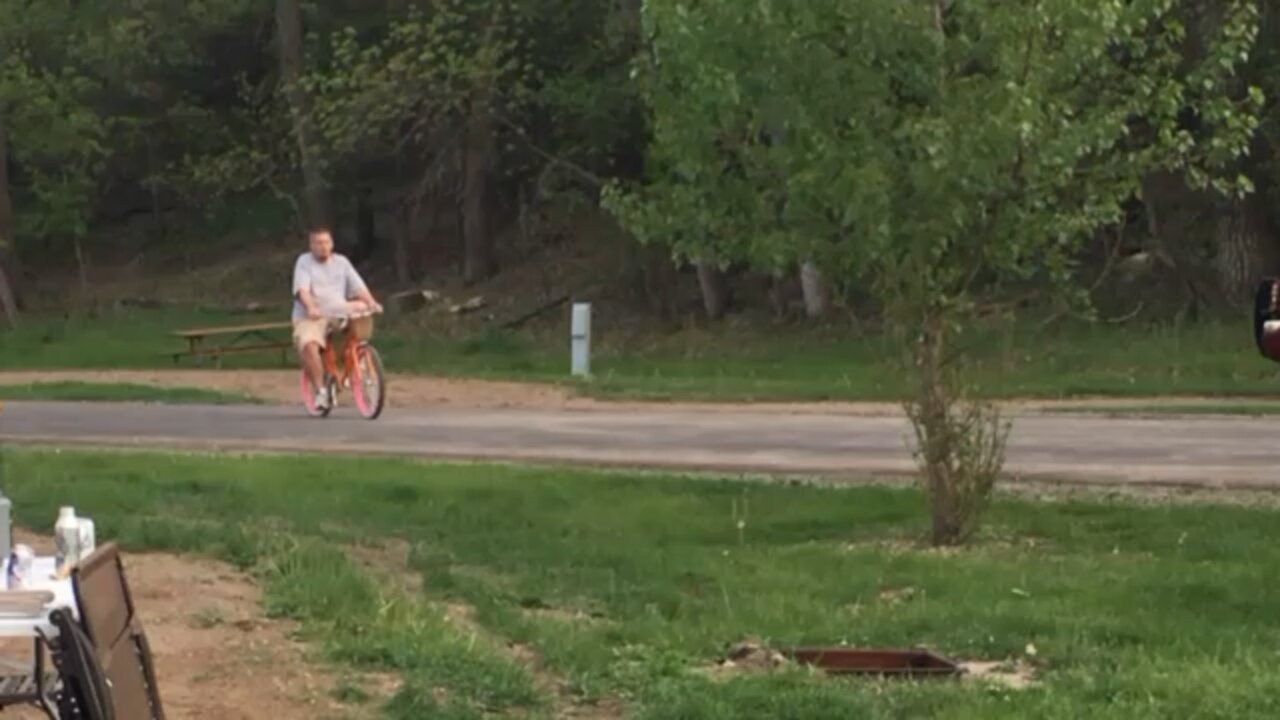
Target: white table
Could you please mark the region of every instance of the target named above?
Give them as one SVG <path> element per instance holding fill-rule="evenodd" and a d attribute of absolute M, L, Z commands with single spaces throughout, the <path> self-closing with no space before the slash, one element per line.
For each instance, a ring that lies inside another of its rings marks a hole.
<path fill-rule="evenodd" d="M 56 562 L 55 557 L 35 557 L 24 590 L 46 590 L 54 593 L 54 601 L 46 607 L 40 615 L 30 616 L 17 616 L 0 613 L 0 638 L 29 637 L 40 637 L 42 632 L 46 637 L 56 637 L 57 631 L 50 621 L 49 615 L 52 610 L 58 608 L 67 608 L 75 619 L 79 617 L 72 584 L 70 578 L 60 579 L 55 578 Z M 7 575 L 8 559 L 2 563 Z M 0 588 L 0 594 L 6 591 Z"/>
<path fill-rule="evenodd" d="M 56 686 L 45 676 L 45 642 L 57 636 L 58 632 L 50 619 L 50 612 L 60 608 L 70 612 L 74 618 L 80 618 L 71 579 L 56 579 L 56 560 L 52 557 L 35 557 L 23 590 L 45 590 L 54 593 L 54 598 L 38 615 L 22 616 L 0 613 L 0 638 L 32 638 L 34 652 L 29 676 L 23 681 L 20 676 L 0 678 L 0 708 L 10 705 L 34 705 L 51 718 L 57 717 L 52 694 Z M 7 574 L 8 559 L 0 563 Z M 0 596 L 7 590 L 0 588 Z"/>

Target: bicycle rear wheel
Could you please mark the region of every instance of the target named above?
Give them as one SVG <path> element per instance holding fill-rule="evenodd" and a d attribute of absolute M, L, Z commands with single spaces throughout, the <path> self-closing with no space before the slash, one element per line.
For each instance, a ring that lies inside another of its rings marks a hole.
<path fill-rule="evenodd" d="M 313 417 L 323 418 L 328 416 L 336 403 L 336 384 L 326 375 L 325 381 L 329 388 L 330 402 L 326 407 L 319 407 L 316 403 L 316 388 L 307 374 L 304 370 L 301 374 L 301 391 L 303 404 L 308 414 Z"/>
<path fill-rule="evenodd" d="M 363 343 L 356 349 L 356 364 L 352 371 L 352 388 L 356 405 L 362 416 L 367 419 L 372 420 L 380 416 L 384 408 L 386 383 L 383 365 L 378 351 L 368 343 Z"/>

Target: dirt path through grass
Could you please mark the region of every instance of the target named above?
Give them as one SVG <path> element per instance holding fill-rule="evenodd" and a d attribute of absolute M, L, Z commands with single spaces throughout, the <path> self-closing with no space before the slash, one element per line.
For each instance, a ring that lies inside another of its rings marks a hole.
<path fill-rule="evenodd" d="M 623 409 L 627 408 L 714 411 L 732 412 L 746 407 L 747 403 L 659 402 L 609 401 L 586 397 L 571 387 L 532 383 L 392 374 L 389 393 L 394 406 L 406 408 L 455 407 L 479 409 L 512 408 L 550 410 Z M 295 370 L 94 370 L 0 371 L 0 386 L 48 382 L 127 383 L 167 388 L 194 388 L 249 395 L 270 403 L 291 404 L 298 401 L 298 376 Z M 1015 413 L 1037 413 L 1072 409 L 1106 411 L 1128 414 L 1185 409 L 1199 414 L 1243 402 L 1257 408 L 1267 400 L 1195 397 L 1126 398 L 1083 398 L 1005 401 L 1004 405 Z M 897 415 L 898 404 L 883 402 L 843 402 L 797 403 L 766 402 L 749 404 L 752 412 L 777 412 L 785 414 L 828 413 L 870 416 Z"/>
<path fill-rule="evenodd" d="M 150 552 L 124 554 L 128 578 L 155 656 L 160 690 L 166 713 L 171 720 L 236 720 L 325 718 L 335 720 L 363 720 L 377 716 L 377 706 L 393 691 L 383 678 L 363 678 L 369 686 L 361 689 L 371 700 L 360 705 L 338 701 L 341 689 L 352 687 L 353 674 L 340 678 L 338 668 L 316 663 L 317 650 L 295 639 L 296 623 L 265 617 L 260 587 L 244 573 L 225 564 L 204 558 Z M 52 539 L 18 530 L 15 540 L 32 545 L 41 554 L 52 553 Z M 45 715 L 24 708 L 6 710 L 3 717 L 15 720 L 35 720 Z M 5 652 L 20 658 L 28 646 L 5 644 Z"/>

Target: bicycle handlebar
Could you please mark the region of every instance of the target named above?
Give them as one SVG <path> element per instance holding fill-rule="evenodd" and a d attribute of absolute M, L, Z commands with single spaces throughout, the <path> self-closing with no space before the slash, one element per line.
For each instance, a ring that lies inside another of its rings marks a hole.
<path fill-rule="evenodd" d="M 370 310 L 342 315 L 325 316 L 324 319 L 330 322 L 345 322 L 351 320 L 374 316 L 381 314 L 385 311 L 381 309 L 377 311 Z"/>
<path fill-rule="evenodd" d="M 332 333 L 345 330 L 353 320 L 369 317 L 383 313 L 383 310 L 373 311 L 370 310 L 338 316 L 325 316 L 324 321 L 327 328 L 327 333 Z"/>

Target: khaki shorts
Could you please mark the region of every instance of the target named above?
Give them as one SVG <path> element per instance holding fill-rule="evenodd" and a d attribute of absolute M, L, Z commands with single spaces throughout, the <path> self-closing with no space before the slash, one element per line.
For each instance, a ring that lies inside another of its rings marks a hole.
<path fill-rule="evenodd" d="M 327 321 L 323 319 L 313 320 L 307 319 L 293 321 L 293 339 L 297 350 L 300 354 L 308 344 L 315 343 L 318 347 L 323 349 L 326 345 L 327 327 Z"/>

